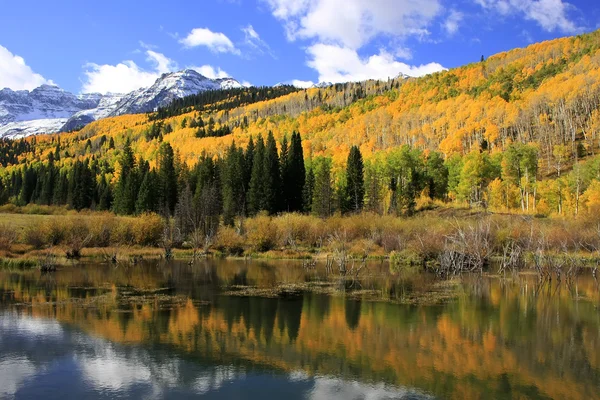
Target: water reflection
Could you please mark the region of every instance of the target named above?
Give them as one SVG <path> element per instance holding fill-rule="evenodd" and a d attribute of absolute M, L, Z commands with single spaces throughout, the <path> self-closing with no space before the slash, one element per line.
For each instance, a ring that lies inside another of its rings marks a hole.
<path fill-rule="evenodd" d="M 211 397 L 370 398 L 600 398 L 600 297 L 596 281 L 584 275 L 570 287 L 549 282 L 540 287 L 533 275 L 506 280 L 484 277 L 463 278 L 456 290 L 459 296 L 453 301 L 431 306 L 400 305 L 376 300 L 374 292 L 382 299 L 398 299 L 438 284 L 421 275 L 402 277 L 374 273 L 355 284 L 356 292 L 350 294 L 345 283 L 335 285 L 347 295 L 307 293 L 280 298 L 223 296 L 223 291 L 233 285 L 268 287 L 281 283 L 312 282 L 328 278 L 297 266 L 226 262 L 192 267 L 176 264 L 116 268 L 100 265 L 83 265 L 45 276 L 36 271 L 0 273 L 0 397 L 35 397 L 49 387 L 83 398 L 124 396 L 151 398 L 183 397 L 201 394 Z"/>

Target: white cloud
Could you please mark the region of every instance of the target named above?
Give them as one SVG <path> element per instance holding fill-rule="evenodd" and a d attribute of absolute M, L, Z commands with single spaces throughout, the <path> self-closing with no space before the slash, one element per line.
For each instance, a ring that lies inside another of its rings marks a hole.
<path fill-rule="evenodd" d="M 144 69 L 131 60 L 124 61 L 115 65 L 109 65 L 87 64 L 85 72 L 86 80 L 83 84 L 82 92 L 87 93 L 91 93 L 95 92 L 102 93 L 127 93 L 140 88 L 151 86 L 162 74 L 179 70 L 179 64 L 161 53 L 151 50 L 146 50 L 146 60 L 153 66 L 149 69 Z M 219 67 L 214 67 L 210 65 L 204 65 L 202 66 L 192 66 L 187 68 L 193 69 L 208 78 L 213 79 L 226 78 L 231 76 Z"/>
<path fill-rule="evenodd" d="M 226 35 L 220 32 L 213 32 L 207 28 L 195 28 L 184 38 L 183 38 L 178 41 L 187 47 L 207 46 L 212 51 L 218 53 L 227 53 L 240 54 L 240 52 Z"/>
<path fill-rule="evenodd" d="M 249 47 L 256 52 L 261 54 L 268 53 L 271 57 L 276 58 L 272 51 L 270 47 L 260 36 L 253 27 L 251 24 L 247 26 L 242 28 L 242 32 L 244 33 L 244 44 Z"/>
<path fill-rule="evenodd" d="M 288 36 L 292 40 L 299 38 L 315 38 L 324 43 L 333 43 L 347 47 L 357 49 L 368 43 L 376 36 L 385 35 L 397 37 L 420 36 L 429 34 L 427 27 L 438 14 L 443 10 L 439 0 L 286 0 L 263 0 L 270 6 L 274 16 L 284 22 Z"/>
<path fill-rule="evenodd" d="M 495 11 L 505 16 L 516 14 L 523 14 L 525 18 L 536 22 L 545 30 L 551 32 L 557 30 L 568 33 L 573 33 L 582 31 L 582 27 L 579 26 L 566 15 L 571 10 L 577 9 L 574 6 L 562 0 L 473 0 L 478 4 L 486 9 Z"/>
<path fill-rule="evenodd" d="M 460 23 L 461 23 L 464 17 L 463 13 L 455 10 L 451 10 L 447 18 L 442 25 L 443 29 L 450 35 L 454 35 L 458 31 L 460 27 Z"/>
<path fill-rule="evenodd" d="M 31 90 L 43 84 L 53 84 L 53 82 L 45 79 L 42 75 L 36 73 L 27 65 L 22 57 L 13 54 L 7 49 L 0 45 L 0 89 L 7 87 L 14 90 Z"/>
<path fill-rule="evenodd" d="M 106 93 L 110 92 L 115 93 L 126 93 L 144 87 L 151 86 L 161 74 L 178 69 L 177 63 L 160 53 L 150 50 L 146 50 L 146 60 L 152 64 L 153 68 L 150 70 L 146 70 L 138 66 L 134 61 L 128 60 L 122 62 L 115 65 L 106 64 L 102 65 L 91 63 L 87 64 L 84 73 L 86 79 L 83 84 L 82 92 L 87 93 Z"/>
<path fill-rule="evenodd" d="M 382 49 L 379 54 L 362 59 L 357 52 L 351 48 L 322 44 L 316 44 L 307 49 L 309 56 L 308 66 L 315 69 L 319 74 L 319 82 L 335 82 L 360 81 L 370 79 L 385 79 L 395 77 L 401 73 L 411 76 L 417 77 L 444 70 L 443 66 L 437 63 L 433 63 L 417 66 L 413 66 L 397 61 L 393 55 Z"/>
<path fill-rule="evenodd" d="M 293 79 L 290 83 L 294 86 L 298 88 L 307 88 L 312 87 L 315 83 L 312 81 L 294 80 Z"/>
<path fill-rule="evenodd" d="M 210 79 L 226 78 L 231 76 L 226 72 L 224 71 L 220 68 L 216 68 L 210 65 L 202 65 L 204 66 L 196 67 L 190 67 L 190 68 L 195 70 L 202 75 Z"/>

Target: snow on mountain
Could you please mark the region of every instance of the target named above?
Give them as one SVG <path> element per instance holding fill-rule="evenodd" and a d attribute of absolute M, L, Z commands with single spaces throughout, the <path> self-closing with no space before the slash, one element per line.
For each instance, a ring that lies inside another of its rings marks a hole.
<path fill-rule="evenodd" d="M 164 74 L 150 87 L 139 89 L 128 94 L 117 104 L 115 109 L 111 114 L 112 116 L 126 114 L 148 112 L 167 105 L 176 99 L 210 90 L 241 88 L 241 84 L 232 78 L 210 79 L 205 77 L 194 70 L 187 69 L 182 71 Z"/>
<path fill-rule="evenodd" d="M 36 134 L 56 132 L 60 131 L 63 126 L 67 122 L 67 118 L 41 118 L 43 119 L 38 119 L 23 121 L 10 122 L 0 126 L 0 138 L 5 138 L 16 139 Z"/>
<path fill-rule="evenodd" d="M 203 91 L 236 88 L 243 87 L 239 82 L 231 78 L 209 79 L 190 68 L 182 71 L 164 74 L 150 87 L 139 89 L 127 94 L 83 94 L 78 96 L 51 85 L 43 85 L 31 91 L 13 91 L 7 88 L 0 91 L 0 137 L 20 137 L 34 134 L 67 131 L 80 128 L 98 119 L 125 114 L 148 112 L 167 105 L 175 99 L 199 93 Z"/>

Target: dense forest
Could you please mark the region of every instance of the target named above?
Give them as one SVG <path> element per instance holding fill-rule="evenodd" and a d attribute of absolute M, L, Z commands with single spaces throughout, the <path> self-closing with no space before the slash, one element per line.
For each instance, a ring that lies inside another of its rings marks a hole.
<path fill-rule="evenodd" d="M 600 32 L 554 40 L 495 55 L 467 66 L 423 77 L 341 84 L 304 90 L 283 87 L 213 92 L 185 98 L 155 113 L 123 116 L 97 121 L 77 132 L 0 142 L 0 198 L 1 202 L 69 205 L 74 208 L 110 209 L 122 215 L 152 211 L 176 214 L 181 207 L 212 218 L 210 225 L 221 221 L 231 225 L 237 216 L 250 216 L 262 211 L 272 214 L 288 211 L 308 212 L 321 216 L 366 210 L 381 214 L 410 215 L 429 202 L 483 207 L 493 210 L 527 212 L 539 215 L 575 216 L 583 212 L 592 213 L 600 209 L 600 140 Z"/>

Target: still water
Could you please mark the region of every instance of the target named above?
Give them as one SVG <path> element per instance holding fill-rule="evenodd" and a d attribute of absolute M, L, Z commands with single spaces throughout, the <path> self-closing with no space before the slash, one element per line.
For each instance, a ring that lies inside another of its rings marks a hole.
<path fill-rule="evenodd" d="M 55 273 L 43 274 L 38 271 L 0 271 L 0 398 L 78 398 L 234 398 L 337 399 L 507 399 L 511 398 L 600 399 L 600 295 L 598 283 L 586 273 L 570 284 L 540 283 L 533 274 L 502 279 L 486 276 L 465 276 L 448 285 L 422 273 L 390 274 L 386 265 L 372 265 L 350 280 L 320 269 L 305 270 L 299 263 L 281 262 L 207 261 L 190 266 L 185 263 L 130 265 L 83 264 L 64 267 Z M 275 287 L 286 288 L 279 297 L 270 290 Z"/>

